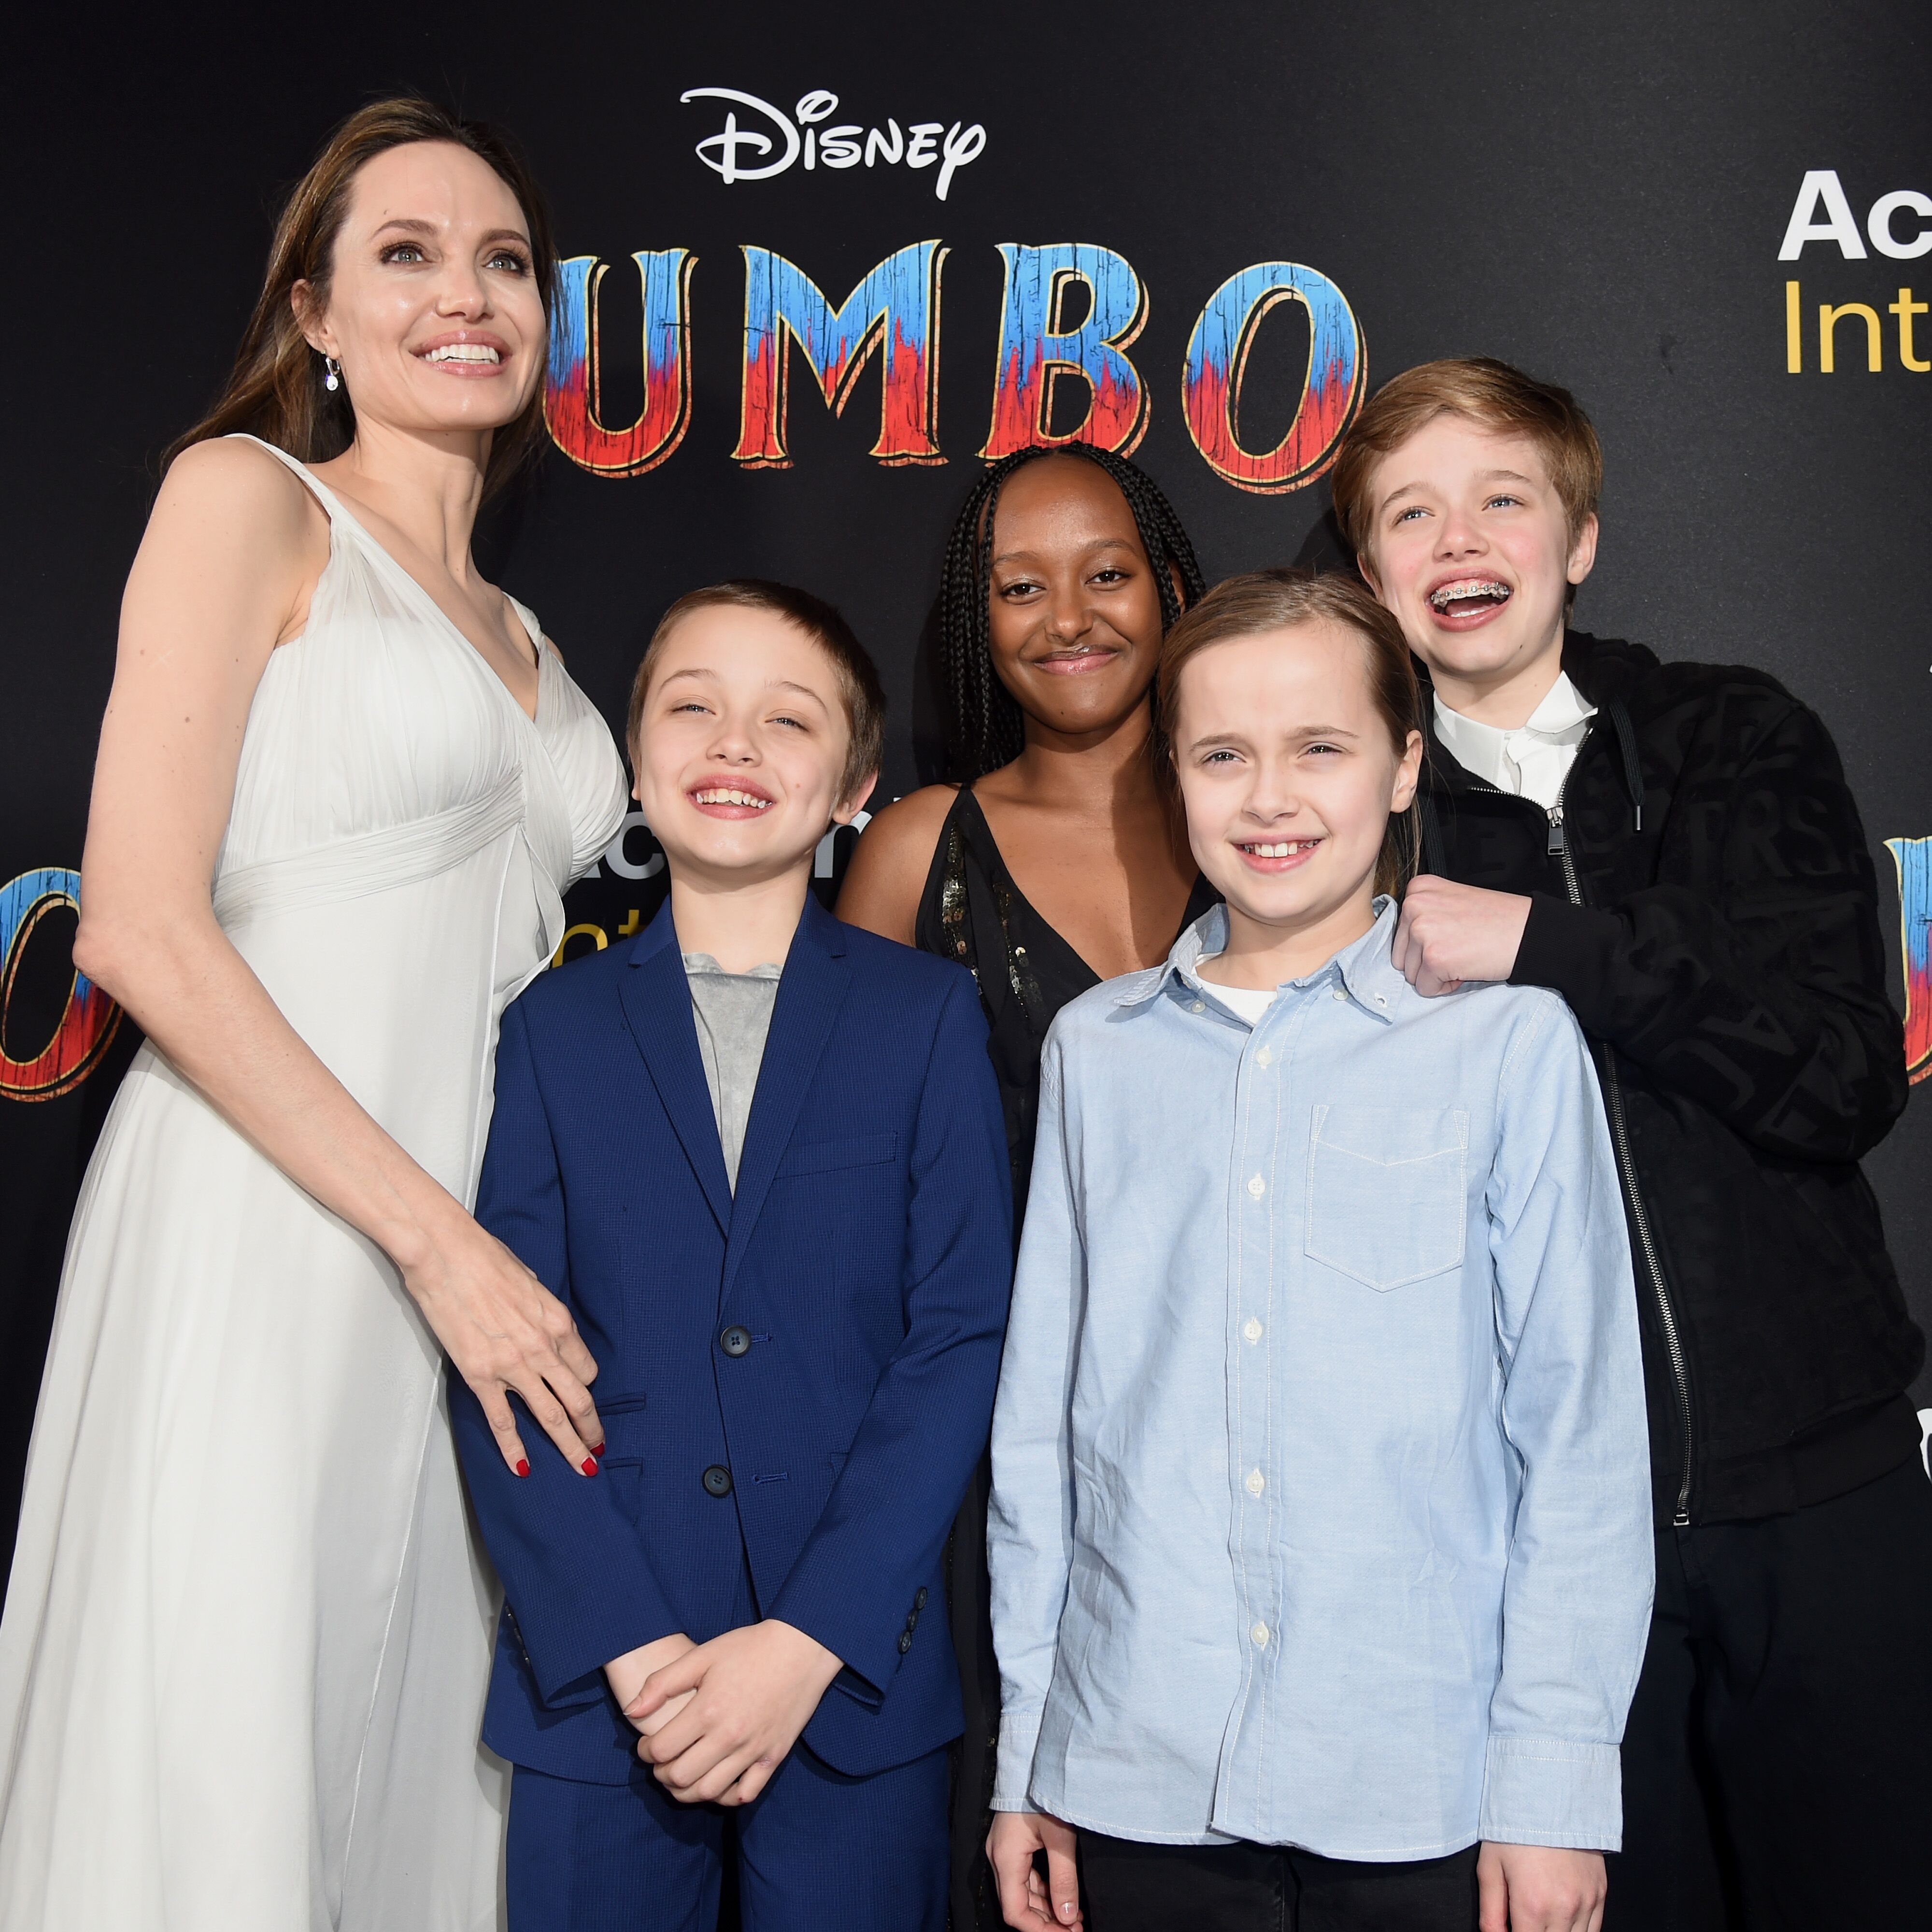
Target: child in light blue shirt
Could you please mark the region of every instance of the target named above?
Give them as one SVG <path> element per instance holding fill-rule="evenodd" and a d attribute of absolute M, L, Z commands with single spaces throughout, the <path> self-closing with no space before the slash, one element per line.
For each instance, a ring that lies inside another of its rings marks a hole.
<path fill-rule="evenodd" d="M 1475 1932 L 1479 1888 L 1492 1924 L 1527 1932 L 1594 1924 L 1622 1820 L 1618 1744 L 1646 1642 L 1652 1581 L 1646 1424 L 1623 1208 L 1590 1058 L 1568 1009 L 1546 991 L 1487 985 L 1424 1000 L 1390 957 L 1422 742 L 1415 677 L 1396 620 L 1347 580 L 1268 572 L 1221 585 L 1174 627 L 1164 650 L 1160 695 L 1196 860 L 1227 901 L 1186 932 L 1163 967 L 1103 984 L 1066 1009 L 1046 1045 L 1036 1160 L 994 1426 L 990 1574 L 1004 1711 L 990 1848 L 1008 1923 L 1114 1932 L 1276 1927 L 1284 1898 L 1329 1926 Z"/>

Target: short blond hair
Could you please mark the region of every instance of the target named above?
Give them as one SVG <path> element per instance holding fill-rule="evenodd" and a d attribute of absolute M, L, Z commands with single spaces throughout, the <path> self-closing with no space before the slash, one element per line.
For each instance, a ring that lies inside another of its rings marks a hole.
<path fill-rule="evenodd" d="M 1454 413 L 1492 432 L 1525 435 L 1538 448 L 1564 508 L 1573 546 L 1598 506 L 1604 476 L 1600 443 L 1587 415 L 1570 391 L 1540 382 L 1496 358 L 1445 358 L 1417 366 L 1392 379 L 1368 401 L 1346 434 L 1332 473 L 1332 494 L 1337 522 L 1352 551 L 1359 556 L 1368 550 L 1374 529 L 1373 474 L 1378 463 L 1440 415 Z"/>

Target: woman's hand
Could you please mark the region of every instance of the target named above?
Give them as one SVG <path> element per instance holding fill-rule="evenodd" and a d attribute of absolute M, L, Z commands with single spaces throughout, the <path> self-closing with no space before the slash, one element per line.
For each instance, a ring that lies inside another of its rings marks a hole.
<path fill-rule="evenodd" d="M 429 1234 L 422 1256 L 399 1262 L 406 1285 L 431 1329 L 482 1407 L 506 1462 L 518 1475 L 527 1475 L 530 1465 L 507 1395 L 512 1389 L 572 1466 L 588 1478 L 598 1473 L 595 1459 L 604 1448 L 604 1432 L 587 1386 L 598 1371 L 567 1309 L 512 1252 L 450 1200 L 449 1211 Z"/>
<path fill-rule="evenodd" d="M 1040 1932 L 1050 1926 L 1064 1932 L 1081 1924 L 1076 1862 L 1076 1834 L 1072 1827 L 1055 1818 L 1041 1814 L 1002 1812 L 995 1814 L 986 1847 L 1006 1924 L 1019 1932 Z M 1035 1855 L 1042 1850 L 1046 1853 L 1048 1876 L 1043 1882 L 1035 1868 Z"/>

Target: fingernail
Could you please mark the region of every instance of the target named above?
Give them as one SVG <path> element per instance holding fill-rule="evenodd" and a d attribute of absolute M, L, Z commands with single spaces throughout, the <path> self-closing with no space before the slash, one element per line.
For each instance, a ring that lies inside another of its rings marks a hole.
<path fill-rule="evenodd" d="M 514 1466 L 514 1473 L 519 1478 L 527 1478 L 530 1473 L 530 1465 L 526 1459 L 519 1459 Z"/>
<path fill-rule="evenodd" d="M 582 1473 L 587 1476 L 593 1476 L 598 1473 L 598 1466 L 594 1458 L 587 1458 L 581 1466 Z"/>
<path fill-rule="evenodd" d="M 592 1451 L 593 1456 L 600 1459 L 604 1456 L 606 1446 L 604 1442 L 600 1442 Z"/>

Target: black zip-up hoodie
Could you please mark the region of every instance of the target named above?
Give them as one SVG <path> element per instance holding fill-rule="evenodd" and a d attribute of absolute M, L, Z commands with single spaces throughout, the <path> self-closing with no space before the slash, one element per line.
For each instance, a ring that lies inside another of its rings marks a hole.
<path fill-rule="evenodd" d="M 1875 874 L 1859 817 L 1823 724 L 1766 674 L 1747 668 L 1662 663 L 1642 646 L 1568 632 L 1562 668 L 1597 712 L 1552 812 L 1472 777 L 1430 731 L 1421 812 L 1424 871 L 1533 898 L 1512 982 L 1551 988 L 1567 1000 L 1594 1046 L 1624 1187 L 1642 1324 L 1658 1522 L 1736 1520 L 1783 1512 L 1850 1490 L 1916 1453 L 1919 1430 L 1906 1390 L 1924 1355 L 1885 1245 L 1878 1205 L 1857 1163 L 1898 1118 L 1908 1094 L 1901 1022 L 1886 996 Z"/>

